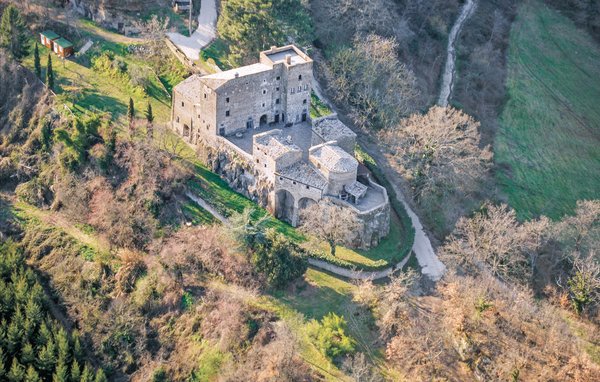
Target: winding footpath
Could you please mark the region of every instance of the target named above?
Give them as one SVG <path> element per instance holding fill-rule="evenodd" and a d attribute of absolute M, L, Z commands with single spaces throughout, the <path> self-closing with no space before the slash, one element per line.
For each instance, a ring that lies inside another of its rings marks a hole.
<path fill-rule="evenodd" d="M 460 14 L 450 32 L 448 40 L 447 57 L 442 80 L 442 84 L 438 101 L 438 105 L 444 107 L 448 106 L 454 85 L 454 79 L 456 71 L 456 50 L 455 43 L 465 23 L 474 12 L 476 5 L 475 0 L 466 0 Z"/>
<path fill-rule="evenodd" d="M 185 54 L 187 58 L 193 61 L 199 60 L 200 56 L 200 51 L 214 40 L 216 36 L 217 10 L 217 4 L 216 0 L 201 0 L 201 6 L 200 13 L 198 17 L 198 29 L 189 37 L 185 36 L 179 33 L 167 33 L 167 37 Z"/>
<path fill-rule="evenodd" d="M 326 261 L 310 258 L 308 259 L 308 263 L 312 266 L 352 280 L 375 280 L 385 278 L 389 276 L 406 265 L 412 254 L 408 254 L 401 262 L 380 271 L 361 271 L 344 268 L 327 262 Z M 197 195 L 191 192 L 187 192 L 186 196 L 191 200 L 206 210 L 222 223 L 227 226 L 231 224 L 228 219 L 220 213 L 209 203 Z"/>
<path fill-rule="evenodd" d="M 387 165 L 387 161 L 380 151 L 377 145 L 371 143 L 364 139 L 363 135 L 359 135 L 363 148 L 375 161 L 386 177 L 390 182 L 396 194 L 398 201 L 402 203 L 408 214 L 415 229 L 415 236 L 411 256 L 413 252 L 421 268 L 421 273 L 433 281 L 437 281 L 442 277 L 445 272 L 446 268 L 436 255 L 430 240 L 418 216 L 412 209 L 404 197 L 400 186 L 398 182 L 398 174 L 391 168 Z M 331 108 L 334 112 L 339 114 L 333 103 L 324 95 L 316 78 L 313 83 L 313 90 L 317 96 Z M 373 278 L 374 279 L 386 277 L 382 272 L 386 272 L 393 273 L 396 269 L 400 269 L 404 264 L 401 263 L 391 269 L 387 269 L 380 272 L 368 272 L 375 276 L 382 276 Z M 403 262 L 408 261 L 409 255 Z M 350 276 L 344 276 L 351 278 Z"/>

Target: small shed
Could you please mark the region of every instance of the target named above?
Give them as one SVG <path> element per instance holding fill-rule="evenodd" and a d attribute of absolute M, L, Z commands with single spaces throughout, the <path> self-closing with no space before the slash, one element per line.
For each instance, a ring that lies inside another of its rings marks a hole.
<path fill-rule="evenodd" d="M 54 32 L 49 30 L 40 33 L 40 38 L 42 45 L 43 45 L 52 50 L 53 50 L 53 42 L 58 39 L 60 38 L 60 36 Z"/>
<path fill-rule="evenodd" d="M 71 56 L 74 52 L 74 48 L 73 44 L 69 41 L 63 38 L 60 38 L 54 41 L 54 52 L 59 56 L 65 58 Z"/>

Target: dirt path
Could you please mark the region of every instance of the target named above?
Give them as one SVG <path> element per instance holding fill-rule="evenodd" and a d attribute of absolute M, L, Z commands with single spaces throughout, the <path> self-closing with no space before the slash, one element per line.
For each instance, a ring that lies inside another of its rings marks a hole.
<path fill-rule="evenodd" d="M 309 258 L 308 261 L 311 266 L 325 270 L 334 274 L 354 280 L 375 280 L 384 278 L 389 276 L 406 265 L 412 254 L 408 254 L 400 263 L 380 271 L 360 271 L 343 268 L 321 260 Z M 187 192 L 186 195 L 189 199 L 193 201 L 206 210 L 225 225 L 229 225 L 229 220 L 221 214 L 207 202 L 205 200 L 191 192 Z"/>
<path fill-rule="evenodd" d="M 364 134 L 359 134 L 358 139 L 364 149 L 375 161 L 393 187 L 399 202 L 403 204 L 408 214 L 415 229 L 415 237 L 412 251 L 415 255 L 421 268 L 422 274 L 427 275 L 431 280 L 436 281 L 440 279 L 445 272 L 446 268 L 436 255 L 430 240 L 418 216 L 407 202 L 403 194 L 397 172 L 390 167 L 387 160 L 375 143 L 370 142 Z M 324 94 L 316 78 L 313 82 L 313 89 L 316 95 L 324 102 L 335 112 L 340 114 L 333 104 Z"/>
<path fill-rule="evenodd" d="M 451 30 L 448 38 L 447 57 L 442 80 L 442 84 L 438 101 L 439 105 L 444 107 L 448 106 L 454 85 L 455 70 L 456 62 L 456 53 L 455 46 L 456 40 L 466 21 L 473 13 L 476 6 L 475 0 L 467 0 L 464 5 L 459 16 Z"/>

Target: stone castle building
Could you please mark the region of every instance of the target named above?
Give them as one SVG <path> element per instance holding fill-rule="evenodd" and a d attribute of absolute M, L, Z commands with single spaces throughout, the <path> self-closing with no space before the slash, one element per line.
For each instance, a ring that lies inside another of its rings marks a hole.
<path fill-rule="evenodd" d="M 313 60 L 294 46 L 290 45 L 261 52 L 259 63 L 205 76 L 194 75 L 176 86 L 173 91 L 172 128 L 203 155 L 207 163 L 236 189 L 266 207 L 277 217 L 295 226 L 298 222 L 300 210 L 325 198 L 354 211 L 362 223 L 362 231 L 349 234 L 356 246 L 366 248 L 376 245 L 389 231 L 390 208 L 386 190 L 371 180 L 369 175 L 353 156 L 357 136 L 334 115 L 314 120 L 310 118 L 310 111 Z"/>

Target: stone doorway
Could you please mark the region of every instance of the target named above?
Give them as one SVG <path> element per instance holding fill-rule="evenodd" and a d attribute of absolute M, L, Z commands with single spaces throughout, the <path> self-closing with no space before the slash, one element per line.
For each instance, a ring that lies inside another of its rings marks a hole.
<path fill-rule="evenodd" d="M 261 126 L 261 127 L 266 125 L 267 123 L 267 115 L 265 114 L 260 117 L 259 125 Z"/>

